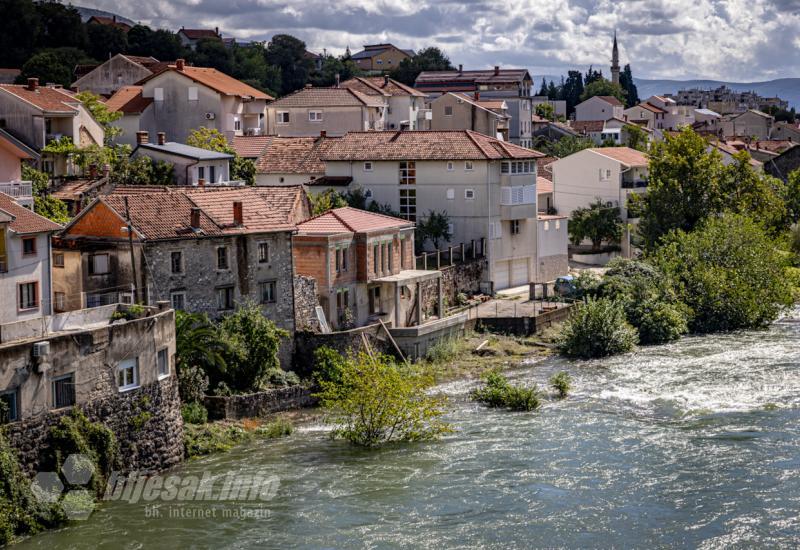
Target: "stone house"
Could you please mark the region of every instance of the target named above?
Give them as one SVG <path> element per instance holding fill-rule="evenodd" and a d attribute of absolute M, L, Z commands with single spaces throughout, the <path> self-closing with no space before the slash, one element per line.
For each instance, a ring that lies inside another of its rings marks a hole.
<path fill-rule="evenodd" d="M 305 136 L 317 136 L 324 132 L 328 135 L 339 136 L 351 131 L 382 130 L 386 128 L 390 94 L 368 95 L 354 89 L 340 87 L 324 88 L 316 88 L 308 85 L 267 105 L 268 118 L 266 131 L 271 135 L 294 137 Z"/>
<path fill-rule="evenodd" d="M 363 50 L 352 55 L 351 58 L 361 70 L 369 72 L 387 72 L 394 69 L 405 59 L 410 59 L 414 54 L 413 50 L 403 50 L 391 44 L 375 44 L 373 45 L 365 45 Z"/>
<path fill-rule="evenodd" d="M 148 132 L 140 131 L 137 135 L 137 145 L 130 155 L 134 157 L 145 156 L 157 162 L 165 162 L 173 165 L 175 184 L 187 186 L 244 184 L 244 182 L 231 182 L 230 177 L 230 162 L 234 157 L 233 155 L 191 146 L 166 140 L 166 133 L 159 132 L 156 143 L 150 143 Z"/>
<path fill-rule="evenodd" d="M 141 87 L 141 98 L 136 97 L 138 102 L 153 102 L 145 110 L 152 109 L 151 115 L 138 117 L 138 126 L 132 119 L 125 122 L 121 128 L 127 132 L 144 130 L 153 135 L 161 131 L 166 132 L 177 142 L 184 143 L 192 131 L 200 127 L 218 129 L 231 141 L 235 135 L 256 135 L 266 131 L 265 116 L 267 103 L 272 97 L 215 69 L 188 66 L 183 59 L 178 59 L 175 63 L 168 65 L 139 81 L 136 85 Z"/>
<path fill-rule="evenodd" d="M 183 456 L 183 429 L 175 368 L 175 313 L 164 304 L 159 308 L 147 308 L 140 316 L 132 315 L 126 322 L 114 321 L 113 314 L 126 311 L 124 306 L 112 305 L 0 325 L 0 398 L 6 406 L 5 433 L 10 444 L 20 453 L 21 462 L 28 471 L 36 471 L 41 452 L 47 445 L 48 429 L 76 407 L 82 410 L 92 422 L 101 422 L 113 431 L 117 439 L 125 469 L 161 470 L 179 463 Z M 132 422 L 140 417 L 142 426 Z"/>
<path fill-rule="evenodd" d="M 780 121 L 782 122 L 775 122 L 772 129 L 771 139 L 778 140 L 788 140 L 796 143 L 800 143 L 800 126 L 796 123 L 791 123 Z"/>
<path fill-rule="evenodd" d="M 766 173 L 775 177 L 779 178 L 785 182 L 788 178 L 789 174 L 794 171 L 800 169 L 800 146 L 795 146 L 787 149 L 775 158 L 765 162 L 763 168 Z"/>
<path fill-rule="evenodd" d="M 485 289 L 489 291 L 524 285 L 531 281 L 540 281 L 545 269 L 537 252 L 537 159 L 544 154 L 471 131 L 458 131 L 372 132 L 349 133 L 333 144 L 321 158 L 326 164 L 326 177 L 351 178 L 348 189 L 360 188 L 368 199 L 389 207 L 405 219 L 415 222 L 425 218 L 430 211 L 445 212 L 450 220 L 451 245 L 486 242 L 487 269 L 483 270 Z M 566 237 L 563 238 L 563 255 L 566 259 Z"/>
<path fill-rule="evenodd" d="M 237 153 L 244 158 L 251 158 L 256 163 L 256 185 L 260 186 L 309 184 L 325 178 L 325 163 L 321 159 L 321 155 L 340 138 L 326 136 L 310 137 L 248 136 L 234 138 L 233 146 Z"/>
<path fill-rule="evenodd" d="M 101 96 L 108 97 L 123 87 L 132 85 L 150 75 L 164 65 L 154 58 L 117 54 L 106 61 L 92 68 L 86 67 L 82 70 L 82 74 L 72 83 L 72 88 L 78 91 L 90 91 Z"/>
<path fill-rule="evenodd" d="M 442 277 L 439 271 L 416 270 L 414 251 L 414 224 L 406 220 L 347 207 L 332 210 L 299 224 L 293 247 L 294 258 L 297 274 L 313 277 L 317 281 L 318 300 L 331 327 L 338 330 L 375 323 L 380 319 L 396 328 L 420 324 L 422 308 L 417 306 L 416 297 L 422 298 L 421 283 Z"/>
<path fill-rule="evenodd" d="M 391 130 L 406 130 L 429 129 L 423 127 L 426 120 L 419 120 L 424 113 L 424 106 L 426 95 L 385 75 L 374 77 L 355 77 L 342 83 L 341 87 L 358 91 L 365 95 L 385 98 L 387 102 L 385 128 Z"/>
<path fill-rule="evenodd" d="M 25 208 L 10 196 L 0 193 L 0 324 L 37 318 L 52 313 L 53 292 L 51 280 L 51 235 L 60 230 L 61 226 Z"/>
<path fill-rule="evenodd" d="M 613 96 L 594 96 L 575 106 L 575 121 L 604 121 L 613 118 L 623 119 L 624 104 Z"/>
<path fill-rule="evenodd" d="M 479 91 L 471 95 L 447 92 L 430 102 L 431 113 L 430 130 L 472 130 L 491 137 L 508 141 L 509 131 L 509 124 L 508 105 L 501 97 L 489 100 L 481 99 Z"/>
<path fill-rule="evenodd" d="M 72 262 L 80 264 L 80 269 L 56 275 L 57 284 L 67 286 L 84 295 L 83 308 L 118 302 L 154 303 L 166 299 L 177 309 L 208 314 L 212 318 L 218 318 L 233 311 L 237 305 L 248 301 L 260 304 L 264 314 L 282 328 L 294 332 L 294 310 L 292 236 L 297 224 L 310 216 L 310 205 L 302 186 L 270 187 L 189 187 L 119 186 L 111 194 L 99 197 L 66 226 L 54 243 L 57 250 L 73 256 Z M 288 365 L 291 358 L 291 341 L 285 341 L 281 353 L 282 364 Z M 128 233 L 128 215 L 131 229 Z"/>

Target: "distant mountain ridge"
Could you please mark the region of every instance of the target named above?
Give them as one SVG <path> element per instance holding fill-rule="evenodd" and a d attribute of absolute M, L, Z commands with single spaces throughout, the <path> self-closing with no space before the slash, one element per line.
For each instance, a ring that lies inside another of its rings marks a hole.
<path fill-rule="evenodd" d="M 784 78 L 759 82 L 729 82 L 713 80 L 655 80 L 634 78 L 639 97 L 643 99 L 653 95 L 658 95 L 677 92 L 678 90 L 690 88 L 713 89 L 724 85 L 735 91 L 753 91 L 764 97 L 779 97 L 789 102 L 790 107 L 800 108 L 800 78 Z"/>

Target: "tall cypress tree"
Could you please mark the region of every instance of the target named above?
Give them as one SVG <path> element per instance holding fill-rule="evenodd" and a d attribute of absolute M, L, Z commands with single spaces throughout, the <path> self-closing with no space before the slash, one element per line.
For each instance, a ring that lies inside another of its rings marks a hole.
<path fill-rule="evenodd" d="M 640 101 L 637 88 L 634 82 L 631 69 L 629 64 L 626 64 L 620 76 L 620 84 L 626 92 L 626 107 L 630 108 L 631 107 L 637 105 Z"/>

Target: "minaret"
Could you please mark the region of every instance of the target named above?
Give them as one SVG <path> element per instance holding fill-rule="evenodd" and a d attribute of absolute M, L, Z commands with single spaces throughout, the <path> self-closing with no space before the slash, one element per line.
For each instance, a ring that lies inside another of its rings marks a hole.
<path fill-rule="evenodd" d="M 611 73 L 612 79 L 613 84 L 619 84 L 620 67 L 619 64 L 619 55 L 617 42 L 616 31 L 614 33 L 612 55 Z"/>

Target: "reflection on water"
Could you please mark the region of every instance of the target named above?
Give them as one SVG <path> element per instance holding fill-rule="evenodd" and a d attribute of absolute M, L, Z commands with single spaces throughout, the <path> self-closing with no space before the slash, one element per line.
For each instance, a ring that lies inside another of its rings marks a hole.
<path fill-rule="evenodd" d="M 646 348 L 626 356 L 590 362 L 574 362 L 554 358 L 513 371 L 512 378 L 544 384 L 558 370 L 569 370 L 575 381 L 575 393 L 565 401 L 550 401 L 537 413 L 511 413 L 488 410 L 467 401 L 471 381 L 442 385 L 454 408 L 450 418 L 459 431 L 438 442 L 366 451 L 328 440 L 324 429 L 310 425 L 284 440 L 261 442 L 179 468 L 179 474 L 268 472 L 281 480 L 276 498 L 261 505 L 259 517 L 229 517 L 236 503 L 205 505 L 215 516 L 209 519 L 167 517 L 176 503 L 163 503 L 156 518 L 146 504 L 105 503 L 88 521 L 30 539 L 21 545 L 52 549 L 89 546 L 107 548 L 259 547 L 280 548 L 408 547 L 419 548 L 470 547 L 680 547 L 725 548 L 732 546 L 795 547 L 800 541 L 800 459 L 798 429 L 800 394 L 800 324 L 786 321 L 764 331 L 684 339 L 674 345 Z"/>

